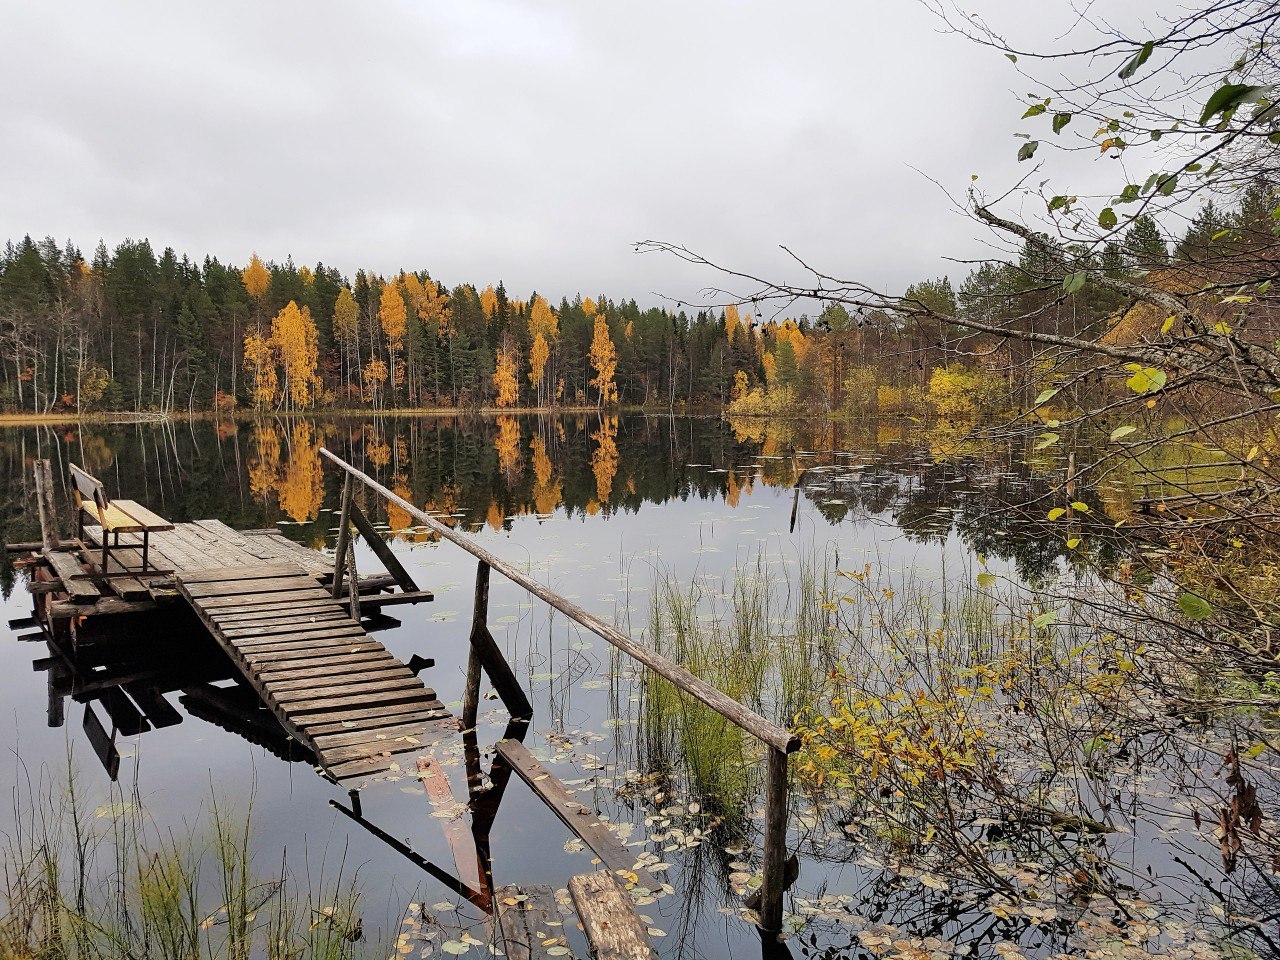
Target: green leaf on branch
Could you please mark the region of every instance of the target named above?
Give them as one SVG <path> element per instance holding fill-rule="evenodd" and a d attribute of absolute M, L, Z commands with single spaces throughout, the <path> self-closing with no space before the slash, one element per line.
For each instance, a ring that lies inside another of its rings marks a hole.
<path fill-rule="evenodd" d="M 988 572 L 984 572 L 977 575 L 977 585 L 983 590 L 995 585 L 997 579 L 996 575 Z"/>
<path fill-rule="evenodd" d="M 1017 156 L 1019 162 L 1031 159 L 1034 155 L 1039 144 L 1039 141 L 1029 141 L 1019 149 Z"/>
<path fill-rule="evenodd" d="M 1045 628 L 1054 624 L 1057 620 L 1056 612 L 1050 611 L 1036 616 L 1032 621 L 1033 625 L 1039 628 Z"/>
<path fill-rule="evenodd" d="M 1036 398 L 1033 405 L 1035 407 L 1039 406 L 1056 396 L 1059 391 L 1059 388 L 1050 388 L 1041 392 Z"/>
<path fill-rule="evenodd" d="M 1074 293 L 1083 288 L 1087 278 L 1087 271 L 1078 271 L 1067 275 L 1063 279 L 1062 286 L 1064 293 L 1069 294 Z"/>
<path fill-rule="evenodd" d="M 1038 451 L 1046 448 L 1058 442 L 1060 436 L 1055 433 L 1049 432 L 1042 435 L 1040 440 L 1033 449 Z"/>
<path fill-rule="evenodd" d="M 1207 125 L 1216 115 L 1229 113 L 1245 102 L 1256 99 L 1269 91 L 1269 87 L 1240 84 L 1223 84 L 1208 100 L 1200 117 L 1200 125 Z"/>
<path fill-rule="evenodd" d="M 1154 41 L 1147 41 L 1124 65 L 1119 72 L 1118 75 L 1121 80 L 1128 80 L 1132 78 L 1140 67 L 1147 62 L 1154 50 Z"/>
<path fill-rule="evenodd" d="M 1099 225 L 1105 229 L 1112 229 L 1116 226 L 1118 221 L 1117 216 L 1111 207 L 1106 207 L 1099 213 L 1098 220 Z"/>
<path fill-rule="evenodd" d="M 1110 440 L 1114 442 L 1119 440 L 1135 432 L 1137 428 L 1132 425 L 1127 425 L 1116 428 L 1110 435 Z"/>
<path fill-rule="evenodd" d="M 1023 115 L 1021 119 L 1025 119 L 1043 114 L 1046 112 L 1046 105 L 1043 103 L 1038 103 L 1030 106 Z"/>
<path fill-rule="evenodd" d="M 1069 113 L 1056 113 L 1053 118 L 1052 123 L 1052 130 L 1055 135 L 1060 133 L 1063 128 L 1071 122 L 1073 116 Z"/>
<path fill-rule="evenodd" d="M 1180 611 L 1189 619 L 1196 621 L 1204 620 L 1212 614 L 1212 608 L 1209 603 L 1197 595 L 1188 592 L 1180 595 L 1177 602 Z"/>
<path fill-rule="evenodd" d="M 1085 513 L 1089 513 L 1090 511 L 1089 505 L 1081 501 L 1073 501 L 1071 504 L 1072 509 L 1078 512 Z"/>
<path fill-rule="evenodd" d="M 1081 538 L 1070 538 L 1066 540 L 1066 545 L 1068 549 L 1073 550 L 1081 543 Z"/>
<path fill-rule="evenodd" d="M 1159 188 L 1159 192 L 1166 197 L 1172 195 L 1177 186 L 1177 175 L 1170 175 L 1161 182 Z"/>
<path fill-rule="evenodd" d="M 1134 202 L 1139 199 L 1140 191 L 1140 187 L 1136 184 L 1127 184 L 1122 191 L 1119 197 L 1113 200 L 1113 203 L 1121 204 Z"/>
<path fill-rule="evenodd" d="M 1055 521 L 1063 516 L 1065 516 L 1067 512 L 1066 508 L 1058 507 L 1050 510 L 1047 515 L 1048 520 Z"/>

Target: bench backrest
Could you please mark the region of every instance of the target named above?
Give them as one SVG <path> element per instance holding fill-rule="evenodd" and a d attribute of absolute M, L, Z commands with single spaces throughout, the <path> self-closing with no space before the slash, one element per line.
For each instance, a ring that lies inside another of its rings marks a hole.
<path fill-rule="evenodd" d="M 110 503 L 105 491 L 105 487 L 101 482 L 78 466 L 72 463 L 69 467 L 79 506 L 86 501 L 91 501 L 98 510 L 101 521 Z"/>

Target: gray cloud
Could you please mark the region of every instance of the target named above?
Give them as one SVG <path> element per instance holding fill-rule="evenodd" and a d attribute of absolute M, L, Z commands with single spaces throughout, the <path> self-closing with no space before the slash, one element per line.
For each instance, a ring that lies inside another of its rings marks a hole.
<path fill-rule="evenodd" d="M 445 282 L 504 280 L 514 292 L 604 293 L 650 301 L 652 291 L 688 297 L 713 278 L 666 258 L 634 256 L 631 241 L 654 237 L 685 243 L 724 262 L 764 271 L 785 269 L 782 242 L 830 269 L 894 288 L 946 269 L 942 255 L 977 255 L 976 231 L 912 165 L 961 194 L 975 171 L 995 183 L 1012 179 L 1018 78 L 1005 58 L 943 33 L 927 11 L 914 3 L 816 2 L 525 2 L 521 0 L 401 0 L 194 4 L 149 2 L 0 2 L 0 143 L 0 234 L 70 236 L 85 247 L 130 236 L 242 263 L 255 248 L 263 257 L 381 271 L 425 267 Z M 982 4 L 993 18 L 1026 16 L 1027 4 Z"/>

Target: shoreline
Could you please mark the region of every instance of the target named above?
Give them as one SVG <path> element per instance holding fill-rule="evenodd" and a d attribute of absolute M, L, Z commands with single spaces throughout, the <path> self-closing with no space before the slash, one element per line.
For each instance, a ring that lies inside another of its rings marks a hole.
<path fill-rule="evenodd" d="M 675 410 L 665 407 L 652 407 L 641 405 L 622 405 L 609 407 L 581 406 L 539 407 L 535 406 L 466 408 L 446 407 L 401 407 L 381 409 L 355 408 L 316 408 L 288 411 L 263 411 L 241 410 L 226 412 L 203 410 L 166 413 L 147 411 L 105 411 L 46 413 L 0 413 L 0 427 L 48 426 L 86 424 L 123 424 L 233 420 L 244 422 L 267 419 L 314 418 L 450 417 L 516 415 L 610 415 L 635 413 L 670 416 L 722 416 L 723 409 L 703 408 Z"/>

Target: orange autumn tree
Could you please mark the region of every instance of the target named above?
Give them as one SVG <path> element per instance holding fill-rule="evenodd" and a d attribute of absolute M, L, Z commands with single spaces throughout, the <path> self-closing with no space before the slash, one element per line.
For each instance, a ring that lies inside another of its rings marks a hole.
<path fill-rule="evenodd" d="M 514 405 L 519 399 L 519 381 L 514 350 L 503 348 L 498 351 L 495 371 L 492 378 L 494 386 L 497 391 L 496 404 L 500 407 L 506 407 Z"/>
<path fill-rule="evenodd" d="M 589 383 L 597 389 L 600 406 L 616 403 L 618 398 L 616 383 L 614 378 L 617 364 L 617 353 L 609 332 L 607 322 L 603 313 L 597 313 L 594 318 L 594 326 L 593 337 L 589 352 L 589 360 L 597 375 Z"/>
<path fill-rule="evenodd" d="M 407 312 L 400 284 L 395 278 L 384 284 L 380 300 L 379 318 L 387 343 L 390 382 L 389 386 L 390 392 L 394 397 L 400 366 L 399 356 L 403 348 L 404 339 L 407 328 Z"/>
<path fill-rule="evenodd" d="M 321 383 L 318 373 L 319 353 L 317 328 L 306 305 L 300 308 L 292 299 L 273 319 L 271 338 L 284 373 L 284 397 L 292 409 L 309 407 L 317 397 Z"/>

